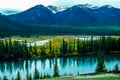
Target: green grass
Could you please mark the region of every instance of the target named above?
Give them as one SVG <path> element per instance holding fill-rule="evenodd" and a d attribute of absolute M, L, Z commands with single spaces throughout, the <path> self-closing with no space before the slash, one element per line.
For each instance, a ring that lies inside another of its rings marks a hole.
<path fill-rule="evenodd" d="M 77 79 L 72 77 L 67 77 L 65 78 L 65 77 L 56 77 L 56 78 L 42 79 L 42 80 L 120 80 L 120 77 L 104 77 L 104 78 L 78 78 Z M 40 80 L 41 80 L 41 79 Z"/>

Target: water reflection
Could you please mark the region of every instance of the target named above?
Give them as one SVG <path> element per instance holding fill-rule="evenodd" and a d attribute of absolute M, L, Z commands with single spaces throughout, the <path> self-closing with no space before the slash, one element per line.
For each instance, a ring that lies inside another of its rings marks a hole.
<path fill-rule="evenodd" d="M 32 77 L 34 74 L 34 72 L 36 68 L 39 72 L 40 73 L 44 74 L 44 73 L 48 74 L 53 75 L 54 62 L 54 58 L 50 58 L 48 59 L 31 60 L 17 61 L 10 61 L 0 62 L 0 76 L 2 79 L 5 74 L 9 79 L 10 80 L 14 75 L 14 79 L 17 75 L 17 72 L 20 71 L 21 77 L 23 79 L 27 78 L 26 77 L 26 73 L 31 73 Z M 94 72 L 96 67 L 97 61 L 97 56 L 82 56 L 80 57 L 69 57 L 61 58 L 57 58 L 57 61 L 59 69 L 60 75 L 67 74 L 71 74 L 69 73 L 76 74 L 77 74 L 79 70 L 80 74 L 87 73 L 89 73 Z M 105 64 L 108 70 L 112 69 L 113 67 L 114 69 L 115 64 L 120 64 L 120 56 L 118 55 L 110 55 L 112 56 L 108 55 L 110 56 L 105 56 Z"/>

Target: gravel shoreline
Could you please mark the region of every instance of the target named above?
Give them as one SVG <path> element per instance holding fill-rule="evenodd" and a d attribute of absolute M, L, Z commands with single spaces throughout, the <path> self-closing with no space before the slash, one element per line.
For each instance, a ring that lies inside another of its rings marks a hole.
<path fill-rule="evenodd" d="M 64 77 L 71 77 L 75 79 L 84 78 L 98 78 L 111 77 L 120 77 L 120 74 L 116 74 L 108 73 L 106 74 L 101 74 L 91 75 L 87 75 L 75 76 L 61 76 Z"/>

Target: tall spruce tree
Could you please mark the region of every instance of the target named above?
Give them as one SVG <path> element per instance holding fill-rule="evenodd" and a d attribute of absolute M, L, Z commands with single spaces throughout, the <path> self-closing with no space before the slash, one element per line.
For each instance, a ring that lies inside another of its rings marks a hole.
<path fill-rule="evenodd" d="M 6 74 L 3 78 L 3 80 L 8 80 Z"/>
<path fill-rule="evenodd" d="M 119 69 L 119 67 L 117 63 L 115 66 L 115 69 L 113 70 L 118 71 Z"/>
<path fill-rule="evenodd" d="M 34 46 L 34 53 L 37 57 L 38 56 L 37 49 L 36 43 Z"/>
<path fill-rule="evenodd" d="M 83 42 L 82 49 L 82 54 L 84 54 L 86 50 L 85 49 L 86 45 L 85 44 L 85 37 Z"/>
<path fill-rule="evenodd" d="M 52 55 L 52 41 L 50 39 L 49 46 L 49 54 Z"/>
<path fill-rule="evenodd" d="M 76 51 L 75 46 L 76 48 L 76 42 L 74 37 L 74 42 L 73 46 L 74 44 L 73 51 L 74 53 Z"/>
<path fill-rule="evenodd" d="M 68 50 L 67 52 L 68 48 L 67 50 L 68 46 L 67 48 L 67 43 L 63 37 L 62 48 L 62 52 L 63 54 L 67 54 Z"/>
<path fill-rule="evenodd" d="M 107 72 L 107 70 L 105 66 L 104 59 L 104 58 L 101 52 L 99 52 L 98 57 L 98 61 L 97 66 L 95 71 L 97 72 L 95 73 Z"/>
<path fill-rule="evenodd" d="M 91 41 L 90 44 L 91 42 L 90 47 L 91 50 L 89 51 L 93 52 L 93 36 L 91 36 Z"/>
<path fill-rule="evenodd" d="M 42 46 L 40 47 L 41 53 L 40 51 L 41 56 L 46 56 L 45 47 L 46 46 Z"/>
<path fill-rule="evenodd" d="M 72 43 L 71 39 L 68 44 L 69 44 L 68 47 L 68 49 L 69 53 L 73 53 L 74 52 L 72 44 Z"/>
<path fill-rule="evenodd" d="M 54 72 L 53 76 L 55 77 L 59 77 L 60 76 L 59 73 L 57 62 L 56 56 L 55 58 L 54 68 Z"/>
<path fill-rule="evenodd" d="M 16 80 L 21 80 L 20 72 L 18 71 Z"/>
<path fill-rule="evenodd" d="M 80 39 L 78 37 L 77 44 L 77 53 L 80 54 L 81 54 L 81 50 Z"/>
<path fill-rule="evenodd" d="M 40 77 L 39 72 L 36 68 L 34 74 L 34 79 L 39 79 Z"/>

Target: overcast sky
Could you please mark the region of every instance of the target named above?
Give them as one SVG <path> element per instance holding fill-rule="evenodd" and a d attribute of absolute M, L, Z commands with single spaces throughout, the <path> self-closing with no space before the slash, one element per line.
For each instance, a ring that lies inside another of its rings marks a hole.
<path fill-rule="evenodd" d="M 19 10 L 25 10 L 36 5 L 41 4 L 45 5 L 45 6 L 49 5 L 62 6 L 66 6 L 64 7 L 68 6 L 66 7 L 78 4 L 91 4 L 95 6 L 110 5 L 114 6 L 115 7 L 119 7 L 120 9 L 120 0 L 0 0 L 0 8 L 7 8 Z"/>

